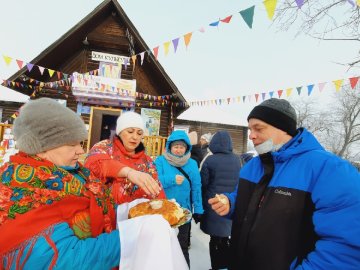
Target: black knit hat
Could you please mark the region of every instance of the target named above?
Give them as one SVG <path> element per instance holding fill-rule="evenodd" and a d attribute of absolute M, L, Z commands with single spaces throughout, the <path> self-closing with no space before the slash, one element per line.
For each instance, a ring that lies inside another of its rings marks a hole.
<path fill-rule="evenodd" d="M 250 113 L 247 119 L 249 122 L 249 119 L 254 118 L 261 120 L 279 129 L 284 131 L 290 135 L 294 137 L 297 132 L 296 125 L 297 127 L 297 117 L 295 109 L 291 106 L 289 102 L 283 99 L 272 98 L 263 102 L 254 108 Z"/>

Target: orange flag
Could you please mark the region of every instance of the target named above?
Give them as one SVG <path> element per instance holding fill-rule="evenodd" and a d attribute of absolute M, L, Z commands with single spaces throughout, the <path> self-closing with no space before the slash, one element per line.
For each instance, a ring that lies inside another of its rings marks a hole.
<path fill-rule="evenodd" d="M 184 40 L 186 48 L 187 48 L 190 42 L 192 36 L 192 32 L 190 32 L 184 35 Z"/>

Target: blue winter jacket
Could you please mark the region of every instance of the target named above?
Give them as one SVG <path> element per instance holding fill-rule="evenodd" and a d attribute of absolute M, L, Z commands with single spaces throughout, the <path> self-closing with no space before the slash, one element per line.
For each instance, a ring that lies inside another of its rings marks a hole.
<path fill-rule="evenodd" d="M 240 167 L 240 159 L 231 151 L 233 150 L 231 137 L 227 131 L 218 131 L 213 137 L 209 145 L 209 149 L 213 154 L 207 157 L 203 164 L 201 171 L 202 188 L 202 192 L 204 211 L 204 215 L 201 222 L 200 227 L 203 232 L 212 236 L 225 237 L 230 237 L 232 221 L 228 219 L 225 219 L 218 215 L 214 211 L 208 203 L 209 199 L 214 197 L 215 195 L 233 191 L 238 183 Z"/>
<path fill-rule="evenodd" d="M 271 153 L 274 164 L 274 171 L 266 190 L 260 197 L 260 201 L 254 203 L 252 199 L 258 191 L 262 183 L 261 179 L 268 163 L 258 157 L 253 158 L 240 170 L 240 179 L 237 190 L 228 195 L 231 203 L 231 215 L 233 219 L 232 239 L 233 261 L 232 269 L 265 269 L 339 270 L 360 270 L 360 174 L 350 163 L 324 150 L 312 134 L 305 129 L 299 129 L 298 135 L 291 140 L 278 151 Z"/>
<path fill-rule="evenodd" d="M 190 158 L 188 160 L 186 164 L 181 167 L 189 176 L 191 183 L 192 206 L 190 200 L 190 182 L 185 178 L 181 185 L 176 184 L 175 175 L 182 175 L 185 177 L 178 169 L 169 163 L 163 155 L 158 157 L 155 161 L 159 179 L 163 186 L 167 199 L 175 199 L 181 206 L 190 210 L 194 213 L 202 214 L 203 210 L 201 194 L 201 182 L 200 175 L 196 161 Z M 170 154 L 170 145 L 172 141 L 182 140 L 188 145 L 185 155 L 191 151 L 191 146 L 190 141 L 186 133 L 183 131 L 178 130 L 173 132 L 169 137 L 166 144 L 166 151 Z"/>

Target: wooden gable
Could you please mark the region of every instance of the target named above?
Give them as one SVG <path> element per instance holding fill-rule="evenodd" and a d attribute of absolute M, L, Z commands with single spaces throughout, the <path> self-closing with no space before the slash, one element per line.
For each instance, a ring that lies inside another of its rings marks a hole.
<path fill-rule="evenodd" d="M 58 81 L 60 75 L 62 80 L 68 78 L 73 72 L 84 73 L 95 70 L 99 67 L 99 63 L 91 59 L 92 51 L 129 57 L 146 51 L 144 62 L 140 65 L 140 55 L 137 59 L 135 67 L 131 61 L 127 68 L 122 67 L 122 79 L 136 79 L 136 92 L 154 96 L 169 96 L 168 104 L 163 104 L 157 100 L 151 100 L 137 97 L 135 109 L 138 113 L 143 108 L 151 108 L 161 110 L 160 135 L 167 136 L 171 130 L 171 117 L 175 118 L 187 108 L 183 106 L 170 106 L 170 101 L 174 104 L 184 103 L 186 101 L 175 85 L 151 52 L 152 51 L 146 44 L 119 4 L 116 0 L 104 0 L 97 8 L 66 33 L 31 61 L 32 64 L 56 71 L 52 77 L 48 72 L 41 73 L 38 68 L 33 67 L 29 72 L 26 66 L 7 80 L 15 82 L 10 88 L 17 91 L 31 96 L 31 98 L 48 97 L 56 99 L 65 99 L 68 107 L 76 111 L 77 103 L 71 91 L 70 85 L 64 83 L 55 87 L 43 86 L 39 88 L 39 84 Z M 85 122 L 89 122 L 90 114 L 82 114 Z M 57 70 L 64 74 L 57 74 Z"/>

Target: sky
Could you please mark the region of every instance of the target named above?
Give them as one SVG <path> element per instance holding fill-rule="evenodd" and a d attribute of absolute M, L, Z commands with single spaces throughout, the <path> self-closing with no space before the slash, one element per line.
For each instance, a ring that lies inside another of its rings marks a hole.
<path fill-rule="evenodd" d="M 299 99 L 318 99 L 320 103 L 326 103 L 336 90 L 331 81 L 360 75 L 358 69 L 349 70 L 346 66 L 338 64 L 350 62 L 359 55 L 358 42 L 320 41 L 303 34 L 296 36 L 297 27 L 286 32 L 278 30 L 275 24 L 268 18 L 262 1 L 208 0 L 184 0 L 180 1 L 158 0 L 124 0 L 118 1 L 149 47 L 153 48 L 160 45 L 158 60 L 188 102 L 251 95 L 259 93 L 316 84 L 309 98 L 304 90 L 301 96 L 293 94 L 288 98 L 292 101 Z M 0 54 L 29 62 L 93 10 L 102 0 L 67 0 L 57 1 L 35 0 L 0 1 L 1 14 L 0 19 Z M 246 125 L 246 118 L 252 108 L 257 104 L 254 97 L 249 101 L 226 105 L 192 106 L 178 118 L 183 119 L 230 124 Z M 194 32 L 187 50 L 182 39 L 175 54 L 172 49 L 165 57 L 162 44 L 175 38 L 181 37 L 189 32 Z M 253 28 L 249 29 L 238 12 L 252 6 L 255 5 Z M 8 68 L 1 57 L 0 62 L 0 79 L 6 79 L 18 70 L 14 63 Z M 17 93 L 15 97 L 6 88 L 0 87 L 0 100 L 22 100 L 27 98 Z M 229 24 L 220 23 L 218 27 L 212 27 L 208 25 L 230 15 L 234 15 Z M 340 20 L 351 5 L 342 7 L 336 15 Z M 328 82 L 321 94 L 317 88 L 317 83 Z M 197 31 L 203 27 L 205 32 Z"/>

